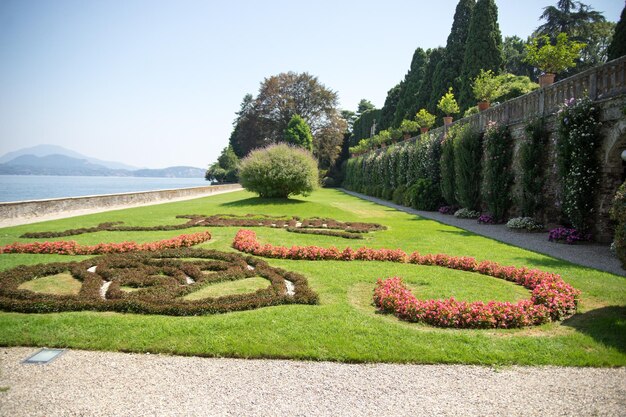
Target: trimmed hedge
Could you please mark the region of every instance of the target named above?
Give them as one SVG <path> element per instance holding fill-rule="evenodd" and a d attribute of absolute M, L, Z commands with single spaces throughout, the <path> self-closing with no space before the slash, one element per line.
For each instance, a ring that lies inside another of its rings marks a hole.
<path fill-rule="evenodd" d="M 407 141 L 354 158 L 349 159 L 346 164 L 346 173 L 343 186 L 348 189 L 368 195 L 393 201 L 399 204 L 409 205 L 417 208 L 438 206 L 441 199 L 439 192 L 441 177 L 439 162 L 441 155 L 441 142 L 443 137 L 430 134 L 423 134 L 414 140 Z M 424 197 L 413 188 L 412 195 L 407 196 L 408 191 L 417 183 L 421 183 L 420 187 L 424 188 L 424 180 L 429 181 L 431 189 L 437 193 L 428 195 L 428 201 L 415 201 L 416 197 Z"/>
<path fill-rule="evenodd" d="M 102 223 L 96 227 L 73 229 L 57 232 L 41 232 L 25 233 L 19 237 L 26 238 L 51 238 L 71 236 L 102 231 L 155 231 L 180 230 L 195 227 L 262 227 L 285 228 L 288 232 L 304 233 L 333 236 L 352 239 L 361 239 L 360 234 L 372 231 L 386 230 L 385 226 L 375 223 L 353 222 L 343 222 L 328 218 L 313 218 L 303 219 L 299 217 L 271 216 L 260 214 L 248 214 L 243 216 L 224 214 L 217 214 L 212 216 L 192 215 L 180 215 L 176 218 L 190 219 L 186 223 L 175 225 L 167 225 L 143 227 L 133 226 L 122 226 L 123 222 L 110 222 Z M 336 232 L 332 230 L 341 230 L 344 232 Z"/>
<path fill-rule="evenodd" d="M 21 266 L 0 273 L 0 310 L 28 313 L 41 313 L 88 310 L 184 316 L 223 313 L 283 304 L 317 304 L 318 296 L 308 286 L 306 278 L 302 275 L 269 266 L 265 261 L 249 256 L 203 249 L 184 248 L 168 250 L 107 255 L 79 262 L 57 263 L 29 266 Z M 243 279 L 257 276 L 269 280 L 269 287 L 249 294 L 233 295 L 191 301 L 180 298 L 214 282 Z M 38 278 L 57 274 L 67 271 L 83 284 L 78 295 L 59 295 L 38 293 L 18 288 L 22 283 Z M 293 283 L 295 295 L 288 295 L 285 279 Z M 122 286 L 136 287 L 137 291 L 128 292 L 121 290 Z M 101 291 L 105 282 L 111 282 L 103 298 Z M 200 260 L 190 261 L 180 258 L 196 258 Z M 95 265 L 95 272 L 87 271 Z M 189 284 L 188 277 L 195 282 Z"/>

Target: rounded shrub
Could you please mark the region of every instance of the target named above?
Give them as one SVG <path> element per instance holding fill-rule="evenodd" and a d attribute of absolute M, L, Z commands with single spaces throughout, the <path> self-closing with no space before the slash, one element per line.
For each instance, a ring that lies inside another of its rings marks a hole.
<path fill-rule="evenodd" d="M 257 193 L 261 198 L 287 198 L 292 195 L 308 195 L 317 188 L 319 182 L 317 163 L 309 151 L 284 144 L 277 144 L 253 151 L 240 162 L 240 184 L 249 191 Z"/>

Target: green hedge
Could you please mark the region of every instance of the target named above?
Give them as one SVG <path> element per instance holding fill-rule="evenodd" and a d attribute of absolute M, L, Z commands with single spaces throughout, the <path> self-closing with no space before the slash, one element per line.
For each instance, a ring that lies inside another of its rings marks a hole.
<path fill-rule="evenodd" d="M 403 142 L 386 148 L 380 149 L 358 157 L 349 159 L 346 164 L 346 171 L 343 186 L 348 189 L 368 195 L 394 201 L 400 204 L 406 204 L 425 209 L 435 210 L 441 202 L 440 189 L 441 174 L 439 162 L 442 150 L 441 145 L 442 135 L 424 134 L 413 141 Z M 422 191 L 416 193 L 417 189 L 413 186 L 419 182 L 421 191 L 424 188 L 433 191 L 426 194 Z M 405 194 L 412 189 L 411 197 Z M 426 179 L 428 186 L 423 185 Z"/>

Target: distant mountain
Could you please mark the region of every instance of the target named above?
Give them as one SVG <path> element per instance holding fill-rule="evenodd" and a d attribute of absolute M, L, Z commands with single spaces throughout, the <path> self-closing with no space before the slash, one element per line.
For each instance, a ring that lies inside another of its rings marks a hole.
<path fill-rule="evenodd" d="M 39 156 L 31 154 L 22 154 L 0 164 L 0 175 L 48 175 L 71 176 L 116 176 L 185 178 L 204 178 L 205 170 L 199 168 L 184 166 L 171 167 L 162 169 L 141 169 L 137 170 L 119 169 L 112 169 L 104 165 L 93 163 L 93 159 L 77 158 L 59 154 Z"/>
<path fill-rule="evenodd" d="M 52 155 L 61 155 L 78 159 L 83 159 L 93 164 L 100 165 L 110 169 L 136 170 L 140 168 L 117 162 L 106 161 L 95 158 L 91 158 L 74 151 L 55 145 L 44 144 L 28 148 L 24 148 L 17 151 L 10 152 L 0 157 L 0 164 L 8 162 L 18 157 L 25 155 L 30 155 L 42 157 Z"/>
<path fill-rule="evenodd" d="M 162 169 L 142 169 L 133 171 L 133 176 L 140 177 L 157 177 L 180 178 L 189 178 L 204 177 L 206 172 L 204 169 L 186 166 L 178 166 L 174 167 L 170 167 Z"/>

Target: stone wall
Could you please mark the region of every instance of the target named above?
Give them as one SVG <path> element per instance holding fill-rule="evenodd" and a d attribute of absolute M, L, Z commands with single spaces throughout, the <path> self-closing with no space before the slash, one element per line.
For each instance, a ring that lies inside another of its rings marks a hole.
<path fill-rule="evenodd" d="M 102 211 L 191 199 L 241 189 L 240 184 L 228 184 L 187 188 L 153 191 L 125 193 L 105 195 L 38 200 L 4 203 L 0 203 L 0 227 L 26 223 Z"/>
<path fill-rule="evenodd" d="M 561 106 L 566 100 L 587 95 L 601 107 L 602 134 L 603 141 L 599 156 L 602 168 L 601 183 L 596 208 L 594 238 L 601 242 L 611 242 L 613 237 L 613 226 L 609 216 L 609 211 L 613 197 L 618 187 L 626 178 L 626 169 L 620 155 L 626 148 L 626 55 L 599 67 L 594 68 L 558 82 L 552 85 L 492 107 L 478 114 L 455 121 L 452 125 L 459 124 L 472 124 L 483 133 L 489 121 L 508 125 L 515 140 L 515 148 L 514 161 L 517 161 L 517 151 L 527 123 L 532 119 L 539 117 L 545 118 L 550 135 L 550 141 L 548 147 L 548 162 L 546 168 L 547 183 L 544 188 L 545 208 L 539 216 L 548 227 L 562 222 L 559 206 L 560 193 L 555 156 L 555 146 L 557 137 L 556 114 Z M 437 136 L 444 135 L 448 127 L 441 127 L 428 132 Z M 513 207 L 511 217 L 519 215 L 518 209 Z M 517 184 L 520 173 L 518 167 L 515 171 Z M 418 137 L 407 139 L 412 141 L 419 140 Z"/>

